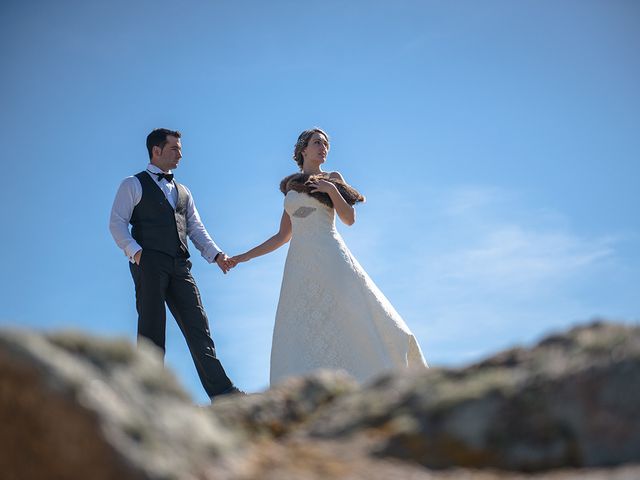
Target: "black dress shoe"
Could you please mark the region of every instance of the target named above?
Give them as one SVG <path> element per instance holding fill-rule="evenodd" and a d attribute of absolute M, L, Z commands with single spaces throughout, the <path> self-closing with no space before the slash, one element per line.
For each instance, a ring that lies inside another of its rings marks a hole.
<path fill-rule="evenodd" d="M 243 395 L 247 395 L 247 393 L 241 390 L 234 386 L 231 386 L 231 387 L 223 392 L 222 393 L 221 395 L 236 394 Z"/>
<path fill-rule="evenodd" d="M 211 402 L 213 405 L 214 399 L 224 396 L 229 395 L 247 395 L 247 393 L 241 390 L 234 386 L 232 386 L 220 393 L 212 397 L 211 398 Z"/>

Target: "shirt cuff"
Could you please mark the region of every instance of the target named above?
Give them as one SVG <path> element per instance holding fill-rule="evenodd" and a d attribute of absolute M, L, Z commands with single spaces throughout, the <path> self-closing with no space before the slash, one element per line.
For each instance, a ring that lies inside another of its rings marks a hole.
<path fill-rule="evenodd" d="M 133 241 L 130 244 L 125 247 L 124 251 L 125 255 L 129 258 L 130 263 L 135 263 L 134 257 L 136 253 L 142 249 L 142 248 L 137 242 Z"/>
<path fill-rule="evenodd" d="M 215 247 L 211 246 L 210 248 L 205 251 L 202 255 L 207 261 L 210 264 L 215 262 L 215 258 L 218 253 L 222 253 L 222 251 Z"/>

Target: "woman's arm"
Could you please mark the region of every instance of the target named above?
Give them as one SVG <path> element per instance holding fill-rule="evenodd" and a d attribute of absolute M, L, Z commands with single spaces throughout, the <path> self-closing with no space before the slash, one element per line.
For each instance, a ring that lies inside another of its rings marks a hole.
<path fill-rule="evenodd" d="M 356 218 L 354 206 L 349 205 L 332 182 L 320 179 L 316 183 L 312 183 L 311 186 L 316 188 L 311 192 L 313 193 L 320 191 L 328 194 L 332 201 L 336 212 L 341 221 L 345 224 L 350 226 L 354 224 Z M 329 178 L 336 178 L 344 182 L 344 180 L 339 172 L 332 172 Z"/>
<path fill-rule="evenodd" d="M 261 244 L 242 254 L 234 256 L 230 260 L 234 266 L 238 263 L 248 261 L 256 257 L 264 255 L 273 251 L 285 244 L 291 239 L 291 234 L 292 230 L 290 216 L 283 210 L 279 231 L 274 235 Z"/>

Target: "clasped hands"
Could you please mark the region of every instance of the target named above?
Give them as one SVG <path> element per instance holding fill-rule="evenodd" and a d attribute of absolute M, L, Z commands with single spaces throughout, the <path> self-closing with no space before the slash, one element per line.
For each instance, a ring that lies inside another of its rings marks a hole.
<path fill-rule="evenodd" d="M 241 259 L 244 255 L 239 255 L 231 258 L 221 251 L 220 254 L 216 256 L 215 262 L 224 274 L 225 274 L 232 268 L 236 266 L 239 262 L 248 260 L 248 258 Z M 133 259 L 135 264 L 138 265 L 140 264 L 142 249 L 140 249 L 134 254 Z"/>
<path fill-rule="evenodd" d="M 224 274 L 225 274 L 239 263 L 244 262 L 250 260 L 244 255 L 237 255 L 229 258 L 226 254 L 221 252 L 217 257 L 215 261 Z"/>

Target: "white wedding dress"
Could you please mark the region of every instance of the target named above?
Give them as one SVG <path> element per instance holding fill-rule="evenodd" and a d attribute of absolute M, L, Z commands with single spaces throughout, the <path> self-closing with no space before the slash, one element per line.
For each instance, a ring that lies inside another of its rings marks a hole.
<path fill-rule="evenodd" d="M 291 190 L 286 193 L 284 205 L 292 224 L 292 236 L 286 261 L 273 334 L 270 381 L 272 385 L 289 376 L 306 374 L 320 368 L 343 369 L 362 383 L 393 368 L 414 367 L 426 368 L 426 363 L 417 341 L 401 317 L 351 254 L 335 226 L 335 211 L 308 194 Z"/>

